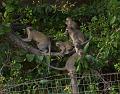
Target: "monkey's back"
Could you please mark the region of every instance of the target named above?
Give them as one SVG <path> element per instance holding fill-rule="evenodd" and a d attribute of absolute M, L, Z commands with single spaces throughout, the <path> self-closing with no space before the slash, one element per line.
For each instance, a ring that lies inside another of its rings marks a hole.
<path fill-rule="evenodd" d="M 65 66 L 68 71 L 71 72 L 75 71 L 75 65 L 74 67 L 76 60 L 79 56 L 77 53 L 74 53 L 73 55 L 69 57 L 67 61 Z"/>
<path fill-rule="evenodd" d="M 81 43 L 83 43 L 85 41 L 85 37 L 83 33 L 81 32 L 79 31 L 81 30 L 74 30 L 76 31 L 71 30 L 71 32 L 73 32 L 71 35 L 72 40 L 74 40 L 74 42 Z"/>
<path fill-rule="evenodd" d="M 81 32 L 79 31 L 81 30 L 76 30 L 77 36 L 81 42 L 84 42 L 85 41 L 85 37 L 83 33 Z"/>
<path fill-rule="evenodd" d="M 35 31 L 37 32 L 32 32 L 32 36 L 33 40 L 34 40 L 41 43 L 48 43 L 49 42 L 49 38 L 44 34 L 41 32 Z"/>

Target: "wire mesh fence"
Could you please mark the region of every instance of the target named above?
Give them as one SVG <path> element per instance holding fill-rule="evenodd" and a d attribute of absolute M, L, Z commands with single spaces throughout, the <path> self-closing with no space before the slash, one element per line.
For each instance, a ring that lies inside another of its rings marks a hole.
<path fill-rule="evenodd" d="M 59 75 L 48 77 L 38 79 L 24 82 L 23 83 L 15 84 L 14 81 L 9 82 L 0 93 L 1 94 L 73 94 L 72 92 L 71 81 L 70 77 L 66 74 L 64 75 Z M 95 73 L 93 74 L 87 74 L 85 73 L 81 75 L 77 74 L 76 73 L 77 83 L 78 92 L 74 94 L 120 94 L 120 73 L 116 73 L 100 74 L 100 75 Z"/>

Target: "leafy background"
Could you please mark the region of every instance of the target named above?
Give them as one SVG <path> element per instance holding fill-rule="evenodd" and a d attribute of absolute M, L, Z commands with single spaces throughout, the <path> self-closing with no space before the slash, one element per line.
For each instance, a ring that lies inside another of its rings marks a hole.
<path fill-rule="evenodd" d="M 15 80 L 17 84 L 26 80 L 34 79 L 47 76 L 56 74 L 61 73 L 63 74 L 65 72 L 55 71 L 47 67 L 44 63 L 50 63 L 50 57 L 48 56 L 37 56 L 33 54 L 27 52 L 20 48 L 16 45 L 11 44 L 11 41 L 7 38 L 7 33 L 12 31 L 17 33 L 20 37 L 25 37 L 25 33 L 23 29 L 27 26 L 33 26 L 35 29 L 40 31 L 44 33 L 51 38 L 53 45 L 52 50 L 54 51 L 58 51 L 58 49 L 54 45 L 56 41 L 64 41 L 68 40 L 68 37 L 63 34 L 65 30 L 65 18 L 69 16 L 79 23 L 80 27 L 80 31 L 84 33 L 88 39 L 91 38 L 91 39 L 88 45 L 84 49 L 86 53 L 85 57 L 80 60 L 77 61 L 76 68 L 76 72 L 82 73 L 83 72 L 87 70 L 88 71 L 88 73 L 91 68 L 99 71 L 102 73 L 107 73 L 120 71 L 120 28 L 120 11 L 120 1 L 118 0 L 78 0 L 77 2 L 73 0 L 68 1 L 64 0 L 58 1 L 59 2 L 51 1 L 45 1 L 29 0 L 30 1 L 24 0 L 4 0 L 5 6 L 1 7 L 0 18 L 0 71 L 1 75 L 0 77 L 0 81 L 4 84 L 8 83 L 8 81 L 14 78 L 14 82 Z M 61 67 L 65 65 L 65 62 L 69 56 L 64 57 L 66 58 L 60 57 L 56 57 L 52 56 L 51 59 L 52 65 Z"/>

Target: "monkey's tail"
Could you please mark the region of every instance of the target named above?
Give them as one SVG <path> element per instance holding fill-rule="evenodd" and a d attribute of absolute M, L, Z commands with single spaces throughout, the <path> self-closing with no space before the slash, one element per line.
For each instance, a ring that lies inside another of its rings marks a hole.
<path fill-rule="evenodd" d="M 49 52 L 49 56 L 51 56 L 51 42 L 49 38 L 49 48 L 48 46 Z"/>
<path fill-rule="evenodd" d="M 48 67 L 58 70 L 66 70 L 66 68 L 65 67 L 61 68 L 55 67 L 47 64 Z"/>
<path fill-rule="evenodd" d="M 91 41 L 91 38 L 87 40 L 84 42 L 80 44 L 83 45 L 84 45 Z"/>

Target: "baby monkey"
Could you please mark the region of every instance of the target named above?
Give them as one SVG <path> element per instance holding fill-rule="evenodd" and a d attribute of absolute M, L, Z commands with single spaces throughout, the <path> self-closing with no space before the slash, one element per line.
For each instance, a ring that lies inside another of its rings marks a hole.
<path fill-rule="evenodd" d="M 50 40 L 46 35 L 41 32 L 39 32 L 35 30 L 34 31 L 32 27 L 27 27 L 26 29 L 28 37 L 24 39 L 21 39 L 26 42 L 31 42 L 29 41 L 34 40 L 36 42 L 37 46 L 41 52 L 42 51 L 44 53 L 50 52 L 49 53 L 50 55 L 51 49 L 51 44 Z"/>
<path fill-rule="evenodd" d="M 62 51 L 59 53 L 63 54 L 67 54 L 71 51 L 73 50 L 73 44 L 71 42 L 67 41 L 66 42 L 58 41 L 60 42 L 56 42 L 56 46 Z"/>

